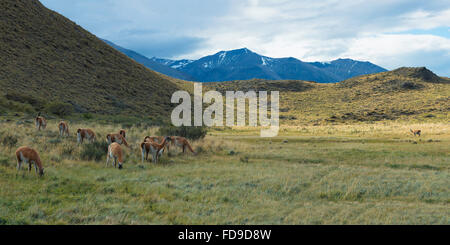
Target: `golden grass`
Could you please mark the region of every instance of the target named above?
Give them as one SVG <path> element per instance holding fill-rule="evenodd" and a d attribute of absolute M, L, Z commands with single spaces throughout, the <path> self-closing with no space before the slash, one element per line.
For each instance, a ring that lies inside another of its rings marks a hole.
<path fill-rule="evenodd" d="M 100 135 L 99 140 L 103 140 L 106 133 L 118 131 L 121 125 L 70 124 L 72 137 L 58 140 L 56 125 L 57 121 L 51 120 L 46 131 L 37 133 L 32 124 L 17 125 L 13 122 L 1 123 L 0 138 L 7 134 L 19 136 L 19 145 L 28 145 L 37 149 L 41 154 L 46 171 L 45 177 L 41 178 L 25 171 L 17 173 L 13 156 L 14 150 L 0 147 L 0 223 L 7 224 L 449 224 L 450 212 L 449 171 L 450 155 L 448 151 L 450 126 L 442 123 L 430 123 L 410 125 L 395 122 L 371 124 L 313 126 L 282 126 L 279 136 L 274 138 L 258 138 L 259 132 L 256 128 L 218 128 L 211 131 L 204 140 L 192 142 L 194 149 L 200 153 L 196 156 L 177 150 L 163 156 L 160 164 L 141 163 L 137 145 L 145 135 L 154 135 L 158 128 L 131 127 L 127 129 L 127 137 L 134 149 L 126 149 L 124 170 L 105 168 L 103 157 L 99 162 L 80 160 L 79 153 L 83 148 L 76 145 L 74 134 L 76 127 L 91 127 Z M 408 134 L 409 127 L 422 128 L 423 136 L 419 138 Z M 63 153 L 70 147 L 74 148 L 71 154 Z"/>

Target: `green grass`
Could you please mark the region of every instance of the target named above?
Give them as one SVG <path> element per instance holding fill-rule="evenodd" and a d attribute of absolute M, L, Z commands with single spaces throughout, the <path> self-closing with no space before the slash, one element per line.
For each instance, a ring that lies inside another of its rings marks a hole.
<path fill-rule="evenodd" d="M 448 125 L 430 124 L 422 125 L 424 135 L 421 140 L 398 130 L 406 125 L 396 124 L 388 125 L 378 124 L 356 125 L 357 133 L 351 130 L 351 125 L 339 126 L 307 127 L 308 132 L 300 128 L 282 128 L 280 136 L 273 138 L 259 138 L 256 129 L 223 129 L 210 132 L 206 138 L 192 143 L 195 149 L 203 148 L 203 152 L 196 156 L 175 151 L 163 156 L 160 164 L 141 163 L 139 150 L 136 146 L 144 135 L 157 133 L 157 128 L 130 127 L 127 133 L 132 149 L 125 149 L 126 155 L 123 170 L 105 167 L 105 157 L 97 161 L 83 161 L 80 154 L 83 147 L 76 145 L 74 134 L 70 138 L 58 139 L 56 131 L 56 121 L 51 121 L 46 132 L 36 132 L 31 125 L 16 125 L 12 122 L 2 124 L 3 132 L 15 127 L 14 134 L 20 138 L 18 145 L 31 145 L 40 151 L 46 173 L 42 179 L 24 170 L 17 174 L 12 151 L 0 147 L 0 224 L 450 224 L 450 181 L 448 144 L 450 140 Z M 103 137 L 108 132 L 114 132 L 119 125 L 99 126 L 87 123 L 86 127 L 91 127 Z"/>

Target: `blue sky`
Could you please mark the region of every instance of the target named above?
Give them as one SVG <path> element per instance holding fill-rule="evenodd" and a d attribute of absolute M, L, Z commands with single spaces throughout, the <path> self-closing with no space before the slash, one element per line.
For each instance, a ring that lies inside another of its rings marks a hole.
<path fill-rule="evenodd" d="M 438 74 L 450 77 L 450 1 L 432 0 L 428 1 L 408 0 L 326 0 L 320 1 L 308 0 L 162 0 L 40 0 L 45 6 L 62 14 L 99 37 L 109 40 L 121 46 L 138 52 L 149 57 L 196 59 L 219 51 L 246 47 L 258 53 L 273 57 L 295 57 L 304 61 L 326 61 L 338 58 L 348 58 L 369 61 L 389 69 L 393 69 L 403 66 L 426 66 Z"/>

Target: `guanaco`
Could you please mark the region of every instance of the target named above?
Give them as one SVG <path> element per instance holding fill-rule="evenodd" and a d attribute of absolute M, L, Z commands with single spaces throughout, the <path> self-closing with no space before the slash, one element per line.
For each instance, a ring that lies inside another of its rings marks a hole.
<path fill-rule="evenodd" d="M 162 155 L 164 151 L 166 141 L 170 141 L 172 139 L 168 136 L 163 139 L 163 140 L 160 144 L 153 141 L 149 140 L 146 141 L 141 143 L 142 161 L 143 162 L 145 161 L 143 160 L 148 160 L 148 155 L 150 151 L 151 153 L 153 162 L 156 164 L 158 160 Z"/>
<path fill-rule="evenodd" d="M 187 139 L 183 137 L 177 136 L 171 136 L 171 141 L 172 145 L 175 145 L 182 148 L 183 153 L 185 153 L 185 149 L 186 147 L 195 155 L 197 154 L 192 148 Z"/>
<path fill-rule="evenodd" d="M 109 146 L 112 142 L 116 142 L 120 144 L 124 144 L 125 146 L 129 147 L 129 146 L 125 138 L 125 134 L 124 130 L 122 135 L 122 130 L 118 133 L 120 134 L 107 134 L 106 138 Z"/>
<path fill-rule="evenodd" d="M 116 168 L 118 162 L 118 168 L 121 169 L 123 168 L 123 152 L 121 146 L 116 142 L 114 142 L 109 145 L 108 150 L 107 158 L 106 163 L 106 167 L 107 167 L 110 160 L 112 158 L 114 163 L 114 167 Z"/>
<path fill-rule="evenodd" d="M 35 172 L 38 173 L 38 168 L 39 170 L 39 176 L 43 176 L 44 174 L 44 170 L 39 154 L 35 150 L 25 146 L 22 146 L 17 149 L 15 153 L 17 161 L 17 170 L 20 171 L 21 169 L 22 163 L 25 163 L 24 162 L 29 164 L 29 168 L 28 169 L 30 173 L 32 166 L 33 163 L 35 168 Z"/>
<path fill-rule="evenodd" d="M 35 119 L 35 124 L 38 131 L 42 130 L 41 129 L 41 128 L 44 129 L 46 128 L 47 123 L 44 117 L 40 116 L 41 115 L 40 111 Z"/>
<path fill-rule="evenodd" d="M 69 128 L 67 123 L 63 121 L 61 121 L 58 125 L 59 133 L 61 137 L 65 135 L 68 136 L 69 136 Z"/>
<path fill-rule="evenodd" d="M 161 143 L 164 139 L 166 137 L 162 136 L 147 136 L 144 138 L 144 142 L 151 141 L 158 143 Z M 166 141 L 164 147 L 167 148 L 168 152 L 170 149 L 170 141 Z"/>
<path fill-rule="evenodd" d="M 126 131 L 124 129 L 120 129 L 122 130 L 119 130 L 119 134 L 123 136 L 125 139 L 126 137 Z"/>
<path fill-rule="evenodd" d="M 82 144 L 85 139 L 92 143 L 95 140 L 96 136 L 92 129 L 78 129 L 77 132 L 77 142 Z"/>
<path fill-rule="evenodd" d="M 414 130 L 410 129 L 411 133 L 415 134 L 414 135 L 414 136 L 418 135 L 420 138 L 421 134 L 421 130 Z"/>

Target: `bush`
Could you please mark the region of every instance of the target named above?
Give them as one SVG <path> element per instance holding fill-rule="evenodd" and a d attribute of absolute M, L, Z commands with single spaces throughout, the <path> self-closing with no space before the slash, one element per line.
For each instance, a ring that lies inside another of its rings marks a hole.
<path fill-rule="evenodd" d="M 32 96 L 16 92 L 9 92 L 4 96 L 9 100 L 14 101 L 31 105 L 34 109 L 38 110 L 42 109 L 44 105 L 44 101 L 33 97 Z"/>
<path fill-rule="evenodd" d="M 106 154 L 108 149 L 108 145 L 107 142 L 101 141 L 102 142 L 97 141 L 89 144 L 84 144 L 80 153 L 80 158 L 83 160 L 89 160 L 100 161 Z"/>
<path fill-rule="evenodd" d="M 83 118 L 88 120 L 93 118 L 93 115 L 89 113 L 86 113 L 82 114 L 82 116 Z"/>
<path fill-rule="evenodd" d="M 74 109 L 72 105 L 68 103 L 60 102 L 51 102 L 45 106 L 45 110 L 48 112 L 62 117 L 71 115 L 74 111 Z"/>
<path fill-rule="evenodd" d="M 18 142 L 18 138 L 16 136 L 10 135 L 9 134 L 7 135 L 2 137 L 0 142 L 1 142 L 2 145 L 11 149 L 16 146 Z"/>
<path fill-rule="evenodd" d="M 206 127 L 188 127 L 186 126 L 176 127 L 172 125 L 171 126 L 167 126 L 163 127 L 160 128 L 158 134 L 164 136 L 179 136 L 187 138 L 192 140 L 196 140 L 201 139 L 205 137 L 207 133 L 207 131 Z"/>

